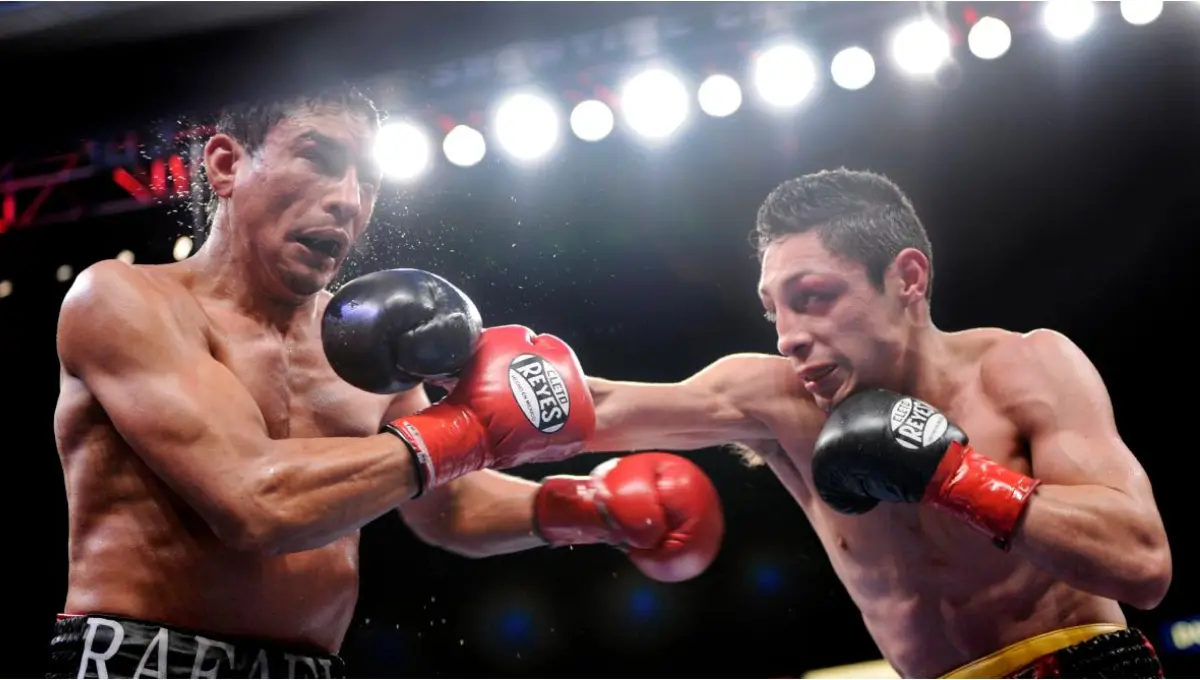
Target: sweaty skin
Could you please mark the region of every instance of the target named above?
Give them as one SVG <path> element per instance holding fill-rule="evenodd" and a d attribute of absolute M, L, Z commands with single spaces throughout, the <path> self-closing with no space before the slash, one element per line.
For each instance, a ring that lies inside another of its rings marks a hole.
<path fill-rule="evenodd" d="M 1080 350 L 1060 334 L 1042 330 L 1023 335 L 993 328 L 946 333 L 927 327 L 920 342 L 905 339 L 903 391 L 935 405 L 967 432 L 975 449 L 1008 468 L 1043 479 L 1028 506 L 1010 552 L 1003 552 L 966 524 L 926 506 L 883 503 L 864 515 L 840 515 L 821 501 L 809 477 L 813 448 L 829 406 L 875 376 L 865 360 L 860 374 L 847 356 L 892 356 L 888 349 L 888 331 L 856 332 L 885 322 L 863 275 L 843 263 L 821 272 L 811 285 L 801 280 L 798 291 L 773 287 L 773 278 L 792 282 L 791 269 L 815 271 L 833 256 L 802 240 L 764 260 L 764 286 L 777 300 L 794 294 L 801 302 L 776 310 L 782 357 L 751 354 L 727 356 L 684 382 L 659 385 L 592 379 L 599 427 L 589 450 L 691 449 L 737 442 L 759 452 L 805 513 L 885 658 L 904 677 L 936 677 L 1020 640 L 1058 628 L 1088 623 L 1126 623 L 1119 602 L 1146 609 L 1158 606 L 1171 580 L 1170 552 L 1146 474 L 1117 434 L 1108 395 L 1099 376 Z M 807 385 L 798 374 L 819 361 L 837 364 L 834 374 Z M 803 290 L 808 286 L 837 291 L 826 295 Z"/>
<path fill-rule="evenodd" d="M 344 231 L 350 244 L 364 232 L 374 200 L 373 186 L 364 176 L 370 147 L 366 122 L 334 110 L 297 112 L 273 129 L 259 155 L 252 157 L 227 137 L 215 136 L 205 153 L 215 193 L 238 207 L 239 225 L 220 223 L 205 247 L 192 258 L 176 264 L 137 267 L 110 260 L 90 267 L 75 282 L 60 311 L 58 348 L 62 369 L 55 430 L 69 500 L 69 578 L 64 613 L 124 615 L 202 631 L 311 645 L 334 654 L 340 649 L 357 600 L 359 528 L 395 508 L 424 541 L 471 557 L 505 553 L 545 545 L 532 531 L 535 484 L 491 471 L 474 472 L 409 502 L 416 489 L 410 453 L 397 436 L 378 434 L 381 422 L 429 405 L 422 389 L 389 398 L 363 392 L 339 380 L 325 359 L 320 338 L 320 316 L 330 297 L 323 291 L 344 257 L 328 258 L 301 245 L 294 236 L 315 229 Z"/>

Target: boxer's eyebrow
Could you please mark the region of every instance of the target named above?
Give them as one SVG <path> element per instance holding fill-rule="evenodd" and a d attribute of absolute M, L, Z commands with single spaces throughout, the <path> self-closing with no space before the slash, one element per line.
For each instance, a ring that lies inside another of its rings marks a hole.
<path fill-rule="evenodd" d="M 344 151 L 346 146 L 337 140 L 322 133 L 312 130 L 308 130 L 297 136 L 297 142 L 310 141 L 317 145 L 331 150 Z"/>
<path fill-rule="evenodd" d="M 296 137 L 298 142 L 309 141 L 329 152 L 334 152 L 347 157 L 351 156 L 348 145 L 334 138 L 314 130 L 308 130 Z M 356 164 L 362 176 L 374 182 L 381 180 L 382 170 L 372 158 L 358 159 Z"/>
<path fill-rule="evenodd" d="M 787 275 L 779 285 L 779 289 L 786 290 L 794 286 L 796 282 L 804 277 L 815 273 L 806 269 L 793 272 Z M 768 290 L 768 286 L 764 285 L 760 285 L 759 292 L 760 297 L 765 299 L 770 297 Z"/>

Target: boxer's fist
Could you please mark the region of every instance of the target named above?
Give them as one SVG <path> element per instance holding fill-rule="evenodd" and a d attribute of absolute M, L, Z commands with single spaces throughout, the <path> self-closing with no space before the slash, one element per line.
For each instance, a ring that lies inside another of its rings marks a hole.
<path fill-rule="evenodd" d="M 837 511 L 854 515 L 871 510 L 879 501 L 921 503 L 943 510 L 981 531 L 1002 548 L 1007 548 L 1020 516 L 1038 481 L 1001 465 L 972 449 L 964 432 L 934 407 L 921 400 L 875 388 L 849 397 L 832 412 L 815 445 L 812 467 L 813 483 L 822 499 Z"/>
<path fill-rule="evenodd" d="M 816 442 L 812 467 L 814 485 L 825 502 L 838 511 L 850 514 L 866 513 L 880 501 L 899 502 L 919 502 L 951 442 L 967 443 L 967 436 L 937 411 L 922 402 L 884 390 L 874 389 L 850 396 L 832 411 Z"/>
<path fill-rule="evenodd" d="M 533 462 L 554 462 L 578 454 L 595 432 L 595 407 L 581 367 L 572 350 L 562 341 L 551 335 L 537 335 L 521 325 L 485 329 L 470 362 L 460 370 L 455 387 L 444 400 L 417 414 L 396 420 L 384 429 L 404 439 L 417 459 L 422 491 L 480 469 L 503 469 Z"/>
<path fill-rule="evenodd" d="M 325 354 L 335 372 L 345 381 L 363 390 L 380 394 L 393 394 L 416 386 L 422 379 L 443 378 L 455 373 L 472 357 L 482 329 L 479 312 L 467 296 L 446 280 L 431 273 L 414 269 L 392 269 L 366 275 L 345 284 L 329 302 L 322 319 L 322 338 Z"/>
<path fill-rule="evenodd" d="M 640 571 L 657 581 L 676 582 L 692 579 L 704 572 L 716 557 L 723 539 L 724 519 L 718 495 L 712 483 L 702 470 L 685 458 L 666 453 L 643 453 L 610 460 L 597 467 L 588 477 L 554 476 L 544 480 L 536 498 L 535 523 L 540 536 L 552 545 L 605 543 L 622 547 Z"/>

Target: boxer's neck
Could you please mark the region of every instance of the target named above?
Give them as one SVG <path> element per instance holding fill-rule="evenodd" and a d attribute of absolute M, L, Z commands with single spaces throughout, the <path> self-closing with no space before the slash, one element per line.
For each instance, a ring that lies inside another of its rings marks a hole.
<path fill-rule="evenodd" d="M 285 333 L 296 324 L 310 322 L 318 302 L 315 296 L 303 299 L 281 298 L 272 294 L 268 281 L 268 276 L 249 249 L 248 245 L 228 236 L 226 229 L 215 229 L 209 238 L 188 262 L 196 275 L 192 289 L 199 295 L 234 306 L 241 314 Z"/>
<path fill-rule="evenodd" d="M 957 388 L 959 353 L 949 334 L 942 331 L 930 324 L 913 327 L 905 357 L 903 376 L 900 392 L 920 398 L 936 405 L 948 399 Z"/>

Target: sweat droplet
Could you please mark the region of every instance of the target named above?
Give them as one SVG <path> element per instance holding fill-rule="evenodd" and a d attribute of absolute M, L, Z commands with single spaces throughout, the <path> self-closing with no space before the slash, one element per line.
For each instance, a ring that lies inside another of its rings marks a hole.
<path fill-rule="evenodd" d="M 461 638 L 459 642 L 461 647 L 462 646 L 465 644 L 465 641 L 462 639 Z"/>

